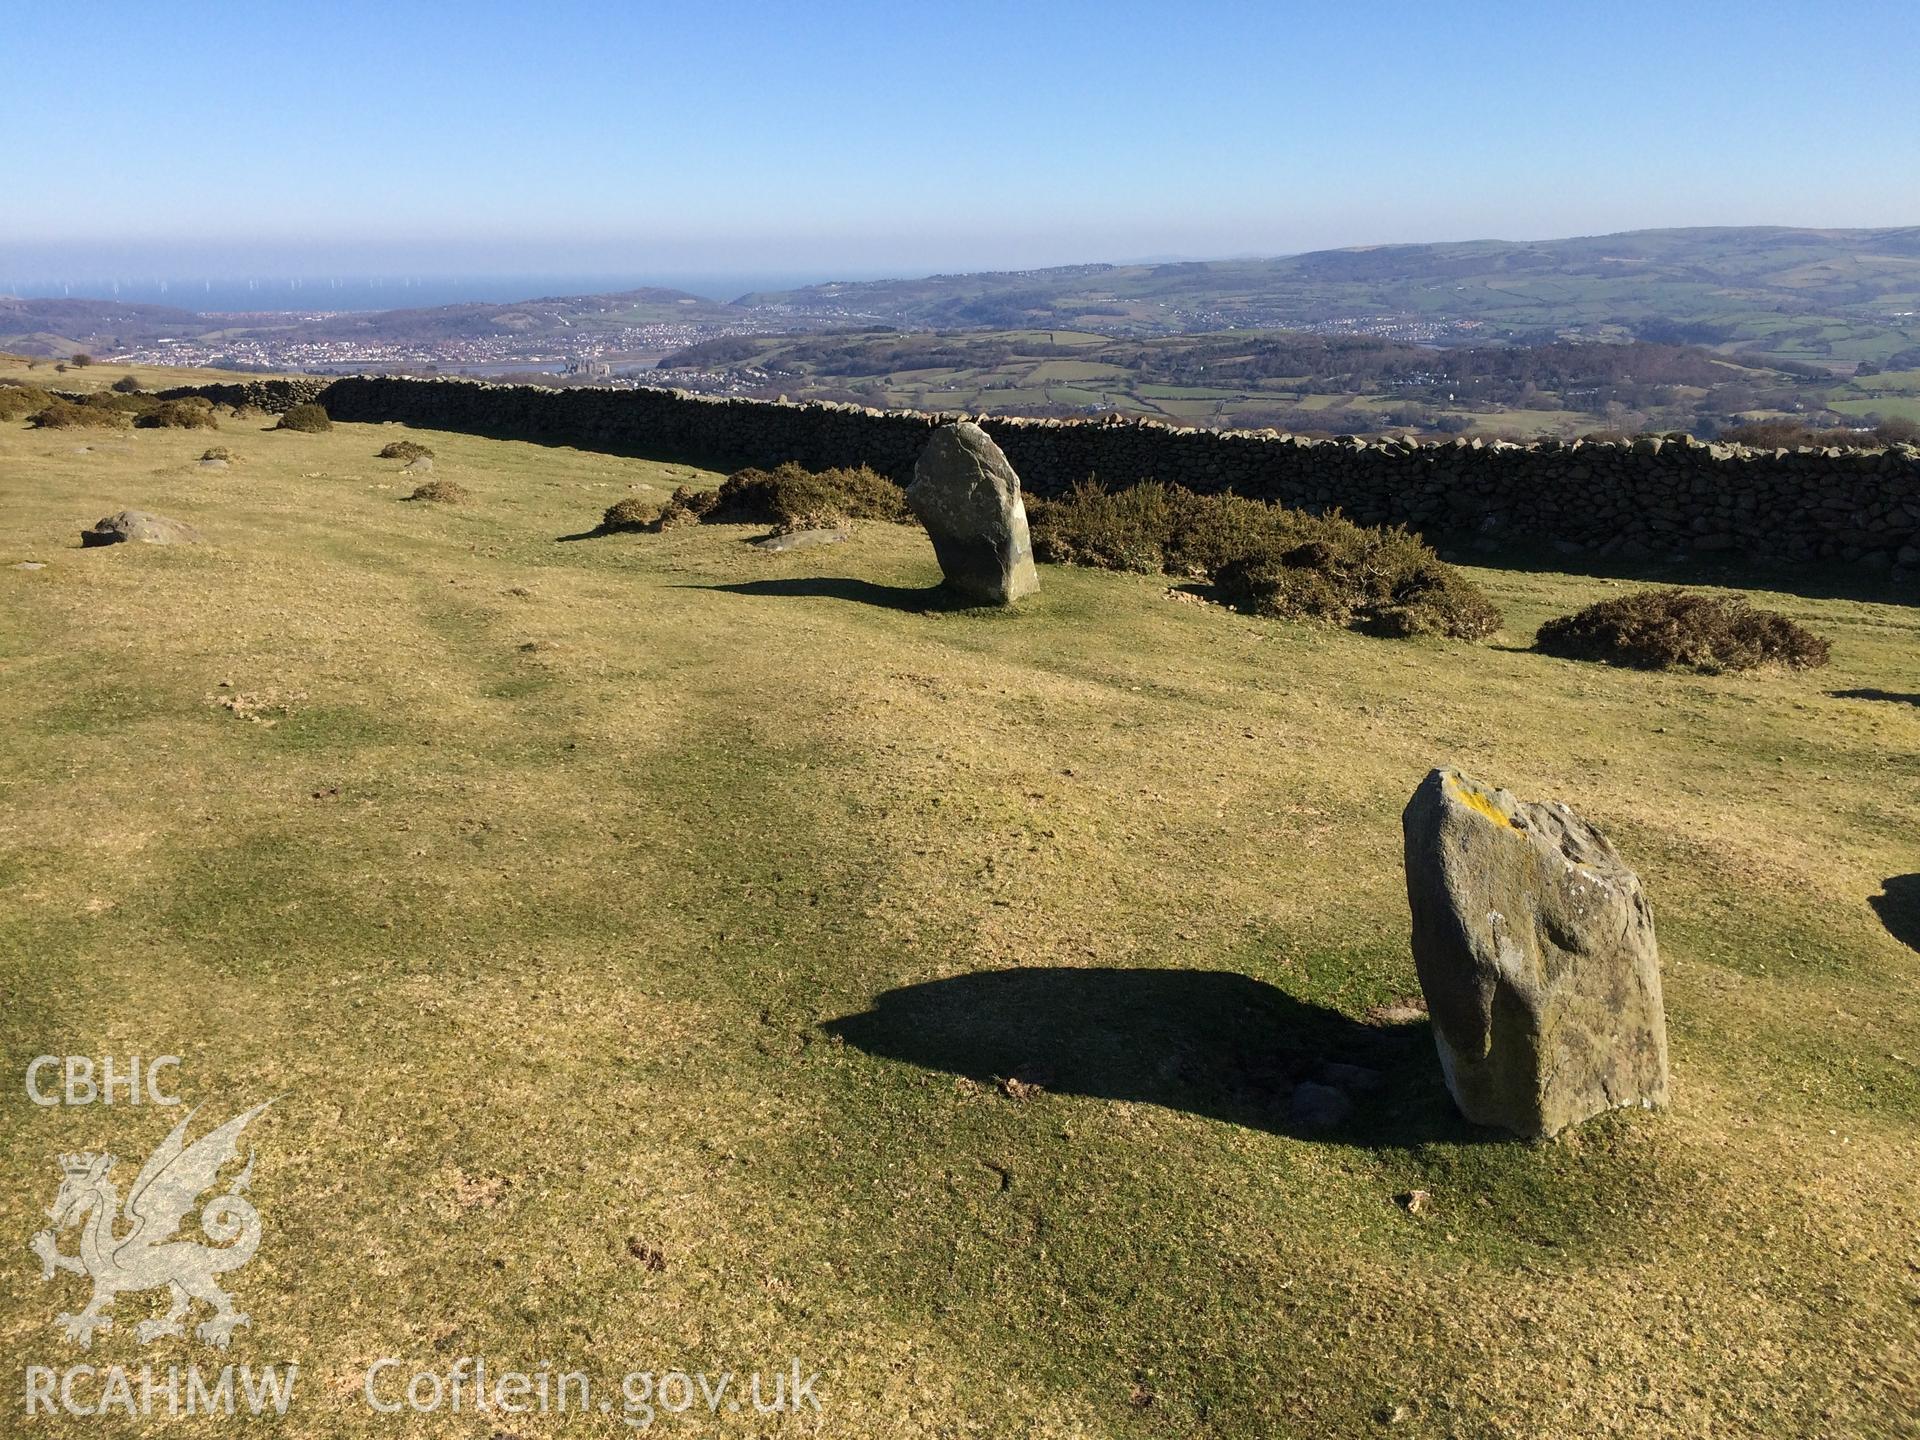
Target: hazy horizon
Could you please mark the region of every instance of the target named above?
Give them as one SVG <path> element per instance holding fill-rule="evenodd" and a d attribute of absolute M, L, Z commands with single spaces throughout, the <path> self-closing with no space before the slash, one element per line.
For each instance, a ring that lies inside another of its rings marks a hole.
<path fill-rule="evenodd" d="M 22 278 L 0 270 L 0 295 L 26 299 L 66 298 L 160 305 L 209 314 L 281 311 L 351 311 L 426 308 L 467 303 L 503 303 L 547 297 L 614 293 L 645 288 L 680 290 L 706 299 L 727 302 L 754 290 L 795 288 L 832 279 L 878 279 L 878 275 L 834 276 L 802 271 L 691 274 L 533 272 L 489 274 L 356 274 L 322 275 L 177 273 L 166 275 L 132 273 Z"/>
<path fill-rule="evenodd" d="M 1627 3 L 1589 16 L 1512 3 L 1291 14 L 1221 0 L 1168 15 L 1151 5 L 981 6 L 963 28 L 860 0 L 788 12 L 469 4 L 458 13 L 347 2 L 295 30 L 224 3 L 115 15 L 115 45 L 99 46 L 87 11 L 48 8 L 12 17 L 0 71 L 0 112 L 16 135 L 59 135 L 59 142 L 16 145 L 5 163 L 8 217 L 0 232 L 0 284 L 181 280 L 562 277 L 700 278 L 718 299 L 731 278 L 856 279 L 1154 258 L 1282 255 L 1331 247 L 1491 238 L 1530 240 L 1653 228 L 1769 224 L 1848 229 L 1908 224 L 1920 213 L 1920 179 L 1887 162 L 1888 144 L 1834 144 L 1837 92 L 1849 134 L 1892 138 L 1912 128 L 1900 35 L 1920 30 L 1909 6 L 1864 2 L 1818 32 L 1848 37 L 1821 50 L 1822 86 L 1791 84 L 1779 59 L 1807 53 L 1811 20 L 1798 6 Z"/>
<path fill-rule="evenodd" d="M 1126 266 L 1277 259 L 1304 252 L 1091 256 L 1015 265 L 797 268 L 698 272 L 540 269 L 454 272 L 434 269 L 431 262 L 410 270 L 275 273 L 248 266 L 195 265 L 195 250 L 164 252 L 179 268 L 160 274 L 149 252 L 140 257 L 150 263 L 117 269 L 8 270 L 3 262 L 31 252 L 0 250 L 0 297 L 89 299 L 164 305 L 199 313 L 389 310 L 621 292 L 651 287 L 678 290 L 710 300 L 730 302 L 748 293 L 794 289 L 815 285 L 1102 264 Z M 1476 235 L 1412 241 L 1355 242 L 1345 249 L 1397 244 L 1528 243 L 1593 237 L 1546 235 L 1504 236 Z M 1730 227 L 1707 224 L 1652 229 L 1804 229 L 1829 232 L 1904 227 L 1774 226 Z M 59 252 L 41 254 L 44 263 Z"/>

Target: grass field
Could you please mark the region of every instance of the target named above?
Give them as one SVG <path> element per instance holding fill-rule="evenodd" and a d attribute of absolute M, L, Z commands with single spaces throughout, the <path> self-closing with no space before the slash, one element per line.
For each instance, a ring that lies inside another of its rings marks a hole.
<path fill-rule="evenodd" d="M 162 390 L 180 386 L 228 383 L 255 378 L 230 371 L 204 368 L 130 365 L 102 362 L 83 366 L 69 365 L 63 370 L 56 368 L 56 362 L 44 359 L 31 361 L 21 356 L 0 353 L 0 378 L 11 379 L 52 391 L 88 393 L 107 388 L 125 376 L 132 375 L 147 389 Z"/>
<path fill-rule="evenodd" d="M 1892 396 L 1860 400 L 1841 399 L 1831 402 L 1831 408 L 1844 415 L 1876 415 L 1883 418 L 1896 417 L 1920 422 L 1920 396 Z"/>
<path fill-rule="evenodd" d="M 1532 628 L 1619 585 L 1560 573 L 1475 569 L 1510 621 L 1491 643 L 1391 642 L 1172 602 L 1149 578 L 1044 566 L 1042 595 L 1011 615 L 943 608 L 923 534 L 874 524 L 839 546 L 768 555 L 738 526 L 579 538 L 615 498 L 716 476 L 583 452 L 416 431 L 472 505 L 404 503 L 413 480 L 373 454 L 402 428 L 346 425 L 312 436 L 228 420 L 220 433 L 0 431 L 0 922 L 10 1120 L 0 1138 L 0 1228 L 14 1248 L 0 1335 L 21 1364 L 209 1364 L 204 1345 L 131 1336 L 159 1296 L 125 1296 L 118 1326 L 82 1355 L 53 1326 L 84 1297 L 77 1276 L 42 1285 L 26 1247 L 59 1183 L 57 1153 L 112 1147 L 127 1180 L 180 1112 L 32 1107 L 18 1079 L 35 1054 L 182 1056 L 173 1086 L 211 1123 L 277 1096 L 249 1133 L 264 1246 L 230 1284 L 252 1318 L 226 1358 L 303 1366 L 287 1435 L 626 1433 L 619 1413 L 558 1420 L 372 1414 L 360 1390 L 373 1360 L 588 1371 L 818 1369 L 819 1417 L 660 1417 L 669 1435 L 1050 1436 L 1912 1436 L 1920 1408 L 1919 945 L 1920 614 L 1891 604 L 1766 595 L 1834 641 L 1829 671 L 1714 678 L 1626 673 L 1533 654 Z M 1676 1082 L 1671 1113 L 1610 1117 L 1541 1147 L 1500 1141 L 1457 1120 L 1441 1087 L 1408 950 L 1398 812 L 1426 769 L 1442 762 L 1583 811 L 1642 873 L 1659 917 Z M 1344 1127 L 1300 1134 L 1277 1096 L 1326 1058 L 1364 1063 L 1384 1077 Z M 203 547 L 78 549 L 79 528 L 130 505 L 198 524 Z M 90 1421 L 35 1421 L 34 1434 L 135 1433 Z M 238 453 L 226 471 L 197 465 L 210 442 Z"/>
<path fill-rule="evenodd" d="M 1706 384 L 1584 383 L 1546 375 L 1538 388 L 1497 377 L 1443 378 L 1411 364 L 1421 351 L 1406 349 L 1400 376 L 1370 374 L 1366 363 L 1341 359 L 1340 341 L 1324 356 L 1317 341 L 1252 330 L 1142 339 L 1026 330 L 903 333 L 873 329 L 832 335 L 765 335 L 729 341 L 720 353 L 693 348 L 664 358 L 655 383 L 720 376 L 765 398 L 830 399 L 887 408 L 1066 417 L 1116 413 L 1215 428 L 1279 428 L 1311 433 L 1420 433 L 1436 439 L 1460 432 L 1507 437 L 1573 436 L 1624 425 L 1653 432 L 1700 429 L 1734 415 L 1789 413 L 1778 409 L 1755 411 L 1764 386 L 1769 405 L 1819 408 L 1833 389 L 1860 400 L 1873 393 L 1829 385 L 1827 377 L 1783 374 L 1763 365 L 1697 352 L 1695 378 L 1733 387 L 1728 395 Z"/>

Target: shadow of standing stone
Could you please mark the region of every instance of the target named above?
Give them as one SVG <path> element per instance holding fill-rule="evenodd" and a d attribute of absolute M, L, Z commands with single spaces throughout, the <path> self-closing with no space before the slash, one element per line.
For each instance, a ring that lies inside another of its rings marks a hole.
<path fill-rule="evenodd" d="M 1891 876 L 1883 882 L 1883 893 L 1870 899 L 1869 903 L 1890 935 L 1911 949 L 1920 952 L 1920 873 Z"/>
<path fill-rule="evenodd" d="M 1369 1023 L 1288 994 L 1263 981 L 1230 971 L 1147 968 L 1023 967 L 958 975 L 894 988 L 875 997 L 870 1009 L 826 1022 L 823 1029 L 865 1053 L 959 1076 L 1027 1103 L 1051 1094 L 1148 1104 L 1273 1133 L 1380 1148 L 1432 1143 L 1485 1144 L 1498 1138 L 1464 1123 L 1432 1077 L 1424 1015 L 1398 1023 Z"/>

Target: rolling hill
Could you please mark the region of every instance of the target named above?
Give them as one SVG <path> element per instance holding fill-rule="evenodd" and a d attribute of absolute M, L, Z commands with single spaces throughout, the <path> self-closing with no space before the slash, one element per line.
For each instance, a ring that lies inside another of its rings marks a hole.
<path fill-rule="evenodd" d="M 1863 362 L 1881 366 L 1920 345 L 1920 229 L 1822 230 L 1752 227 L 1663 230 L 1534 242 L 1487 241 L 1359 247 L 1274 258 L 1131 265 L 1108 264 L 819 285 L 791 291 L 748 293 L 727 304 L 668 289 L 371 312 L 288 315 L 200 315 L 164 307 L 95 301 L 0 299 L 0 346 L 44 355 L 204 338 L 431 346 L 500 338 L 568 344 L 606 338 L 617 355 L 618 331 L 674 325 L 696 331 L 662 348 L 719 335 L 882 325 L 920 332 L 1067 330 L 1135 338 L 1257 329 L 1364 335 L 1402 343 L 1481 346 L 1591 340 L 1703 346 L 1770 364 L 1800 361 L 1846 376 Z"/>
<path fill-rule="evenodd" d="M 830 285 L 743 295 L 736 304 L 807 320 L 883 323 L 914 329 L 1057 328 L 1160 335 L 1244 328 L 1334 330 L 1440 343 L 1590 338 L 1705 344 L 1842 366 L 1882 358 L 1920 342 L 1920 229 L 1818 230 L 1756 227 L 1665 230 L 1536 242 L 1481 241 L 1329 250 L 1278 258 L 1147 265 L 1106 265 Z"/>
<path fill-rule="evenodd" d="M 293 344 L 325 341 L 429 344 L 501 336 L 558 339 L 645 325 L 723 326 L 741 319 L 739 308 L 680 291 L 649 287 L 619 293 L 362 312 L 269 312 L 242 314 L 200 313 L 160 306 L 95 300 L 0 298 L 0 344 L 19 353 L 62 356 L 90 348 L 112 351 L 166 341 L 273 337 Z"/>

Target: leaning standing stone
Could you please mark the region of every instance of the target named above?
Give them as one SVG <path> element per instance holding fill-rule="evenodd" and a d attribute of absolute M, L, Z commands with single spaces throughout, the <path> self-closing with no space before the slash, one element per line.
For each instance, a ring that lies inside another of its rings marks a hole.
<path fill-rule="evenodd" d="M 948 586 L 963 596 L 983 604 L 1006 604 L 1039 590 L 1019 478 L 1001 450 L 977 424 L 963 421 L 937 429 L 918 461 L 906 495 L 907 503 L 928 530 Z"/>
<path fill-rule="evenodd" d="M 1530 1137 L 1544 1137 L 1612 1108 L 1664 1106 L 1668 1097 L 1667 1044 L 1654 924 L 1639 881 L 1601 834 L 1563 804 L 1530 804 L 1448 768 L 1427 776 L 1404 812 L 1405 860 L 1414 956 L 1449 1090 L 1467 1119 Z"/>

